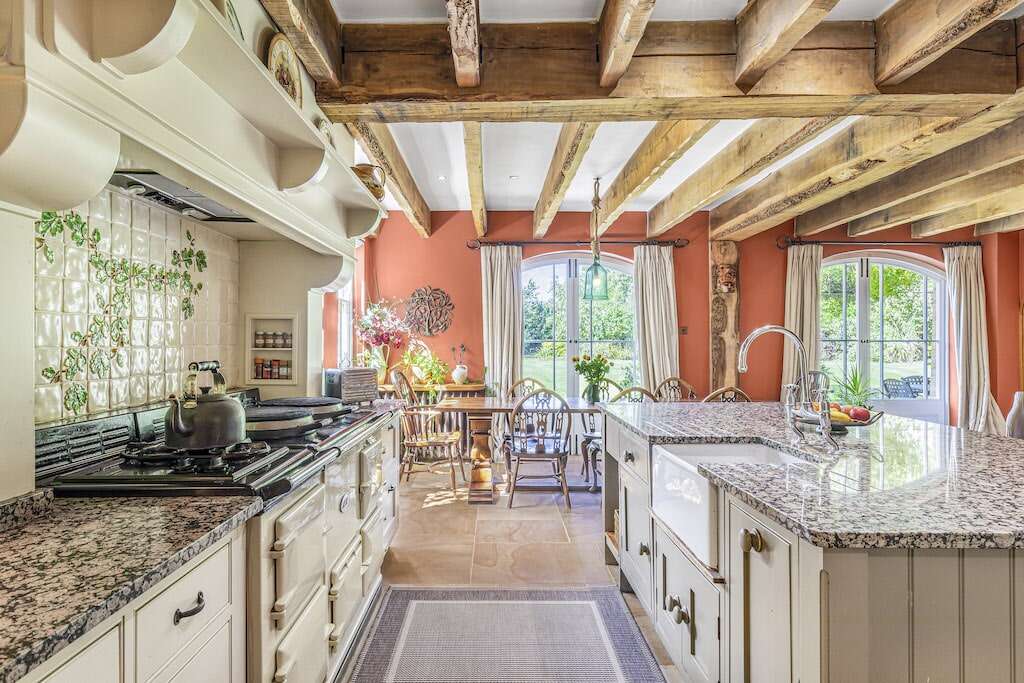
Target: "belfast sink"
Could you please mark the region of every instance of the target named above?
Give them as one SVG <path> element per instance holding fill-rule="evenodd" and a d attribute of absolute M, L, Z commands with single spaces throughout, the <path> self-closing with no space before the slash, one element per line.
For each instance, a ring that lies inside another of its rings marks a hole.
<path fill-rule="evenodd" d="M 777 449 L 760 444 L 679 444 L 654 446 L 652 454 L 652 510 L 687 547 L 697 559 L 711 569 L 718 570 L 718 488 L 697 472 L 697 462 L 712 462 L 728 464 L 750 463 L 771 465 L 806 464 L 807 461 Z"/>

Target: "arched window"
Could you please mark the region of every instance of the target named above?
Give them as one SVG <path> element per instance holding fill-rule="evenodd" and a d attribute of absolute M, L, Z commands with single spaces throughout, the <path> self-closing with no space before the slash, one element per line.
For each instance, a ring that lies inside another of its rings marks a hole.
<path fill-rule="evenodd" d="M 870 405 L 894 414 L 944 423 L 948 421 L 948 357 L 946 292 L 944 273 L 924 260 L 881 252 L 856 252 L 826 259 L 821 271 L 820 346 L 820 365 L 833 379 L 833 397 L 847 403 L 860 393 L 867 394 Z"/>
<path fill-rule="evenodd" d="M 582 388 L 579 378 L 572 369 L 571 357 L 575 355 L 602 353 L 613 362 L 611 378 L 624 386 L 635 385 L 639 381 L 634 339 L 633 271 L 631 261 L 603 253 L 601 262 L 609 271 L 609 298 L 605 301 L 587 301 L 582 298 L 583 289 L 581 279 L 591 261 L 590 252 L 558 252 L 524 260 L 522 270 L 524 342 L 523 376 L 538 379 L 550 388 L 567 396 L 578 396 Z"/>

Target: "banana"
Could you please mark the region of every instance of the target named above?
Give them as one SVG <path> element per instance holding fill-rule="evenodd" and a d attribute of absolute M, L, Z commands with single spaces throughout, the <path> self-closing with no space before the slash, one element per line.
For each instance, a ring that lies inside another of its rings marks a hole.
<path fill-rule="evenodd" d="M 844 424 L 848 424 L 852 422 L 852 419 L 846 414 L 831 408 L 830 413 L 830 418 L 833 423 Z"/>

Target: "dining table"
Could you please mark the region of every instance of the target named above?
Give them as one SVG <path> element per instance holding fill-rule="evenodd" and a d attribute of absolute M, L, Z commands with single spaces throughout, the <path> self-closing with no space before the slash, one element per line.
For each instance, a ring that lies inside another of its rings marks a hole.
<path fill-rule="evenodd" d="M 518 398 L 490 396 L 445 397 L 431 408 L 443 413 L 465 415 L 468 429 L 468 442 L 472 464 L 468 498 L 470 504 L 486 504 L 495 502 L 495 480 L 493 472 L 493 456 L 491 446 L 491 432 L 494 416 L 511 414 L 518 401 Z M 596 414 L 600 412 L 600 405 L 580 398 L 565 398 L 570 415 Z M 523 487 L 524 490 L 539 487 Z"/>

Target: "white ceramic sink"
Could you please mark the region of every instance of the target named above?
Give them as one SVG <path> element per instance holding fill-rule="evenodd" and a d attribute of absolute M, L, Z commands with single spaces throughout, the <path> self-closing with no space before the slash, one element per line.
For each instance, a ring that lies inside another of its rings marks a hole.
<path fill-rule="evenodd" d="M 762 444 L 677 444 L 655 446 L 652 455 L 652 510 L 692 552 L 696 558 L 712 569 L 718 570 L 718 488 L 697 472 L 697 462 L 712 462 L 733 464 L 742 463 L 755 463 L 773 465 L 784 465 L 808 462 L 793 455 Z"/>

